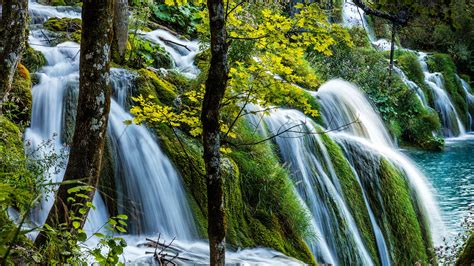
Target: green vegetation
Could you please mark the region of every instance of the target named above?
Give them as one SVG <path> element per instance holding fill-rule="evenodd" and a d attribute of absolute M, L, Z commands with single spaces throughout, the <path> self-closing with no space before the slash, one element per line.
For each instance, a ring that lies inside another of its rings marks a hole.
<path fill-rule="evenodd" d="M 158 77 L 158 75 L 152 71 L 147 69 L 141 69 L 137 71 L 139 75 L 136 81 L 136 86 L 138 90 L 132 94 L 136 97 L 142 95 L 146 97 L 151 96 L 155 99 L 157 103 L 160 103 L 168 105 L 173 105 L 173 102 L 177 96 L 177 90 L 175 86 L 166 80 L 162 78 Z"/>
<path fill-rule="evenodd" d="M 356 84 L 368 94 L 393 136 L 401 140 L 403 144 L 431 150 L 440 150 L 443 146 L 443 141 L 433 136 L 432 132 L 440 128 L 439 118 L 436 114 L 424 108 L 414 93 L 395 75 L 389 76 L 388 69 L 388 64 L 385 53 L 368 47 L 361 30 L 350 30 L 355 43 L 363 47 L 350 47 L 343 45 L 337 46 L 332 57 L 312 56 L 312 63 L 324 81 L 334 78 L 341 78 Z M 410 76 L 416 76 L 420 82 L 419 66 L 413 66 L 413 57 L 407 53 L 400 56 L 405 68 L 410 68 Z"/>
<path fill-rule="evenodd" d="M 472 265 L 473 262 L 474 264 L 474 233 L 471 233 L 470 237 L 468 239 L 465 244 L 463 249 L 457 261 L 456 262 L 456 266 L 468 266 Z"/>

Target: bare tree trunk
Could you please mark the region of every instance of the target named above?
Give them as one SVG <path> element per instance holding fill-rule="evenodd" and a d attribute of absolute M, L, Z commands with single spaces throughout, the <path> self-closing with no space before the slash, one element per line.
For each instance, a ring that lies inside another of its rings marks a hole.
<path fill-rule="evenodd" d="M 0 115 L 2 114 L 2 110 L 1 106 L 8 96 L 16 69 L 18 64 L 25 49 L 28 35 L 27 31 L 28 13 L 28 0 L 4 0 L 2 7 L 2 15 L 0 33 Z"/>
<path fill-rule="evenodd" d="M 393 70 L 394 62 L 394 58 L 395 42 L 396 28 L 396 24 L 392 22 L 391 42 L 390 56 L 389 73 L 390 81 L 391 83 L 391 78 Z"/>
<path fill-rule="evenodd" d="M 89 1 L 83 1 L 82 16 L 82 29 L 80 71 L 80 91 L 79 95 L 75 130 L 69 160 L 65 174 L 64 181 L 81 181 L 95 188 L 98 182 L 107 127 L 111 90 L 109 76 L 110 48 L 112 40 L 113 0 Z M 56 228 L 61 224 L 66 224 L 74 234 L 72 222 L 67 215 L 70 210 L 77 217 L 85 217 L 87 213 L 82 215 L 78 212 L 79 208 L 83 208 L 87 202 L 91 201 L 95 191 L 88 192 L 88 198 L 77 197 L 75 202 L 68 201 L 68 189 L 79 185 L 69 183 L 60 185 L 55 201 L 46 221 L 49 226 Z M 41 232 L 34 243 L 38 246 L 44 245 L 46 241 L 45 235 Z M 86 220 L 82 219 L 81 228 Z"/>
<path fill-rule="evenodd" d="M 225 265 L 225 246 L 226 220 L 224 206 L 224 181 L 220 171 L 221 158 L 220 149 L 220 112 L 221 104 L 226 88 L 228 77 L 227 55 L 228 47 L 226 40 L 225 19 L 224 0 L 208 0 L 207 5 L 209 12 L 211 40 L 211 59 L 206 86 L 202 109 L 201 118 L 203 129 L 203 135 L 204 157 L 206 168 L 208 211 L 208 231 L 210 250 L 210 265 Z"/>

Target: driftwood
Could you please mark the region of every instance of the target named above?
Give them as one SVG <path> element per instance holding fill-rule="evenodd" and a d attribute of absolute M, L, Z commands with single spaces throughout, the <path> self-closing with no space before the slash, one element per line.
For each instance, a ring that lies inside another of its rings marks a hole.
<path fill-rule="evenodd" d="M 145 252 L 145 254 L 153 254 L 154 259 L 161 265 L 176 265 L 178 264 L 174 261 L 178 259 L 179 260 L 189 261 L 191 260 L 178 255 L 180 250 L 171 246 L 174 241 L 177 238 L 175 237 L 167 244 L 164 239 L 161 243 L 160 240 L 161 234 L 159 234 L 158 239 L 154 240 L 147 238 L 145 239 L 148 241 L 145 245 L 149 247 L 155 247 L 154 251 L 150 252 L 150 251 Z"/>

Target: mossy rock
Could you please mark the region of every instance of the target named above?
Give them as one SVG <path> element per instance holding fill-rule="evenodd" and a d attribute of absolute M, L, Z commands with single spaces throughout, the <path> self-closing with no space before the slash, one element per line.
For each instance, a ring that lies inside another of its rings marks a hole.
<path fill-rule="evenodd" d="M 52 32 L 56 33 L 51 40 L 52 44 L 56 44 L 67 41 L 72 41 L 80 43 L 81 37 L 82 24 L 81 19 L 75 18 L 60 18 L 54 17 L 49 19 L 43 24 L 44 28 Z"/>
<path fill-rule="evenodd" d="M 67 82 L 64 96 L 63 115 L 63 125 L 61 134 L 61 138 L 63 142 L 67 145 L 72 145 L 73 136 L 75 128 L 75 124 L 79 94 L 79 81 L 77 80 Z"/>
<path fill-rule="evenodd" d="M 424 224 L 424 218 L 419 216 L 417 205 L 413 198 L 409 187 L 408 182 L 401 172 L 394 167 L 390 162 L 382 158 L 380 162 L 379 174 L 381 189 L 380 188 L 381 196 L 384 205 L 385 217 L 388 223 L 388 232 L 392 248 L 394 265 L 412 265 L 418 262 L 424 264 L 428 264 L 431 256 L 431 239 L 426 239 L 429 230 L 428 225 Z"/>
<path fill-rule="evenodd" d="M 37 51 L 30 47 L 28 47 L 22 57 L 22 62 L 29 71 L 33 73 L 37 71 L 42 67 L 46 65 L 47 62 L 45 57 L 44 56 L 41 52 Z"/>
<path fill-rule="evenodd" d="M 460 255 L 456 262 L 456 266 L 472 266 L 474 263 L 474 231 L 473 233 L 472 231 L 470 236 L 466 242 Z"/>
<path fill-rule="evenodd" d="M 12 121 L 25 127 L 29 125 L 32 109 L 32 95 L 31 88 L 32 86 L 30 74 L 27 68 L 23 65 L 19 64 L 15 73 L 10 92 L 7 101 L 3 103 L 2 107 L 4 114 L 12 120 Z"/>
<path fill-rule="evenodd" d="M 46 5 L 59 6 L 81 6 L 82 4 L 82 0 L 40 0 L 39 2 Z"/>
<path fill-rule="evenodd" d="M 278 159 L 269 146 L 263 144 L 259 146 L 236 150 L 222 159 L 222 173 L 225 179 L 227 226 L 227 243 L 236 247 L 249 247 L 266 246 L 277 250 L 306 262 L 315 264 L 314 258 L 303 240 L 301 225 L 302 221 L 306 217 L 302 212 L 299 202 L 296 198 L 286 170 L 278 163 Z M 201 236 L 206 237 L 207 233 L 207 200 L 204 162 L 202 158 L 202 146 L 200 141 L 178 130 L 173 130 L 165 126 L 156 127 L 161 146 L 180 171 L 186 188 L 189 193 L 190 201 Z M 251 130 L 241 122 L 238 126 L 238 135 L 250 138 Z M 252 180 L 260 180 L 257 184 Z M 253 197 L 254 193 L 261 196 Z M 258 202 L 259 197 L 263 202 Z M 180 142 L 175 136 L 179 136 Z"/>
<path fill-rule="evenodd" d="M 430 259 L 434 257 L 429 228 L 426 218 L 420 210 L 416 199 L 405 175 L 390 162 L 380 154 L 368 147 L 361 146 L 358 142 L 344 141 L 344 152 L 358 174 L 365 189 L 369 203 L 379 226 L 382 231 L 389 253 L 390 258 L 393 265 L 413 265 L 418 262 L 424 265 L 429 263 Z"/>
<path fill-rule="evenodd" d="M 139 75 L 136 80 L 136 90 L 132 92 L 134 97 L 141 95 L 145 97 L 151 96 L 155 97 L 157 103 L 161 103 L 167 105 L 172 105 L 177 96 L 177 90 L 175 86 L 163 78 L 159 77 L 156 73 L 151 70 L 145 69 L 141 69 L 137 71 Z"/>
<path fill-rule="evenodd" d="M 375 264 L 380 264 L 378 254 L 377 246 L 371 223 L 369 214 L 363 198 L 362 189 L 349 163 L 345 157 L 340 147 L 330 139 L 328 135 L 322 133 L 321 137 L 333 164 L 335 166 L 335 170 L 340 182 L 342 191 L 352 215 L 358 227 L 363 240 Z"/>

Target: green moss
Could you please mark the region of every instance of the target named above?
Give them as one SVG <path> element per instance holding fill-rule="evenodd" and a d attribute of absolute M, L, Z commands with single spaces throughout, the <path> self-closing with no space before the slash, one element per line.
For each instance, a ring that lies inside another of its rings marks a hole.
<path fill-rule="evenodd" d="M 340 147 L 330 139 L 328 135 L 322 133 L 321 137 L 328 152 L 335 169 L 337 175 L 345 198 L 362 237 L 365 245 L 368 249 L 375 264 L 379 264 L 379 260 L 376 242 L 367 208 L 364 201 L 361 187 L 349 163 L 345 157 Z"/>
<path fill-rule="evenodd" d="M 155 97 L 157 101 L 167 105 L 172 105 L 177 96 L 177 90 L 175 86 L 169 82 L 164 79 L 159 77 L 153 71 L 146 69 L 141 69 L 137 71 L 139 75 L 136 80 L 136 84 L 137 90 L 133 92 L 133 96 L 143 95 L 144 97 L 153 96 Z"/>
<path fill-rule="evenodd" d="M 30 74 L 27 68 L 21 64 L 19 64 L 13 80 L 11 90 L 8 97 L 7 101 L 3 103 L 2 108 L 4 113 L 8 118 L 14 122 L 23 126 L 27 126 L 30 120 L 32 108 L 32 99 L 31 88 L 32 86 Z"/>
<path fill-rule="evenodd" d="M 465 244 L 463 249 L 457 261 L 456 262 L 456 266 L 472 266 L 474 262 L 474 231 L 470 236 Z"/>
<path fill-rule="evenodd" d="M 162 47 L 148 40 L 132 34 L 129 38 L 129 42 L 122 58 L 117 52 L 113 53 L 113 59 L 115 63 L 124 65 L 130 68 L 138 69 L 152 67 L 157 69 L 162 68 L 169 69 L 173 67 L 173 60 L 170 54 Z"/>
<path fill-rule="evenodd" d="M 60 18 L 54 17 L 50 18 L 43 24 L 45 29 L 57 33 L 57 37 L 51 40 L 54 43 L 58 43 L 68 41 L 74 41 L 80 44 L 81 34 L 81 30 L 82 26 L 81 19 L 75 18 Z"/>
<path fill-rule="evenodd" d="M 23 148 L 22 135 L 18 127 L 12 122 L 4 116 L 0 116 L 0 144 L 3 148 L 7 149 L 13 153 L 23 153 Z"/>
<path fill-rule="evenodd" d="M 45 65 L 47 64 L 46 59 L 42 53 L 33 49 L 34 48 L 28 47 L 22 57 L 22 62 L 30 72 L 35 72 Z"/>
<path fill-rule="evenodd" d="M 381 198 L 384 208 L 384 216 L 388 223 L 388 227 L 386 233 L 390 236 L 385 239 L 390 239 L 391 251 L 394 265 L 412 265 L 419 261 L 423 264 L 428 264 L 430 256 L 431 240 L 424 237 L 429 229 L 423 224 L 424 218 L 418 216 L 416 204 L 412 197 L 407 181 L 401 172 L 385 159 L 381 158 L 379 172 Z"/>
<path fill-rule="evenodd" d="M 39 2 L 43 4 L 55 6 L 81 6 L 82 4 L 82 0 L 40 0 Z"/>

